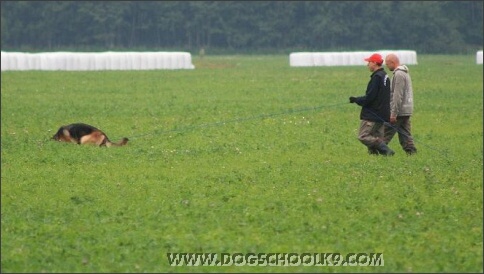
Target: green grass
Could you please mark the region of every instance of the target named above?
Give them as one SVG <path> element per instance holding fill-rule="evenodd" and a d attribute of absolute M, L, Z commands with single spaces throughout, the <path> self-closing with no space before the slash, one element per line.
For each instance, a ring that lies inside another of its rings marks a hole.
<path fill-rule="evenodd" d="M 1 72 L 1 177 L 1 272 L 375 272 L 483 272 L 482 144 L 483 140 L 483 66 L 475 64 L 474 56 L 419 56 L 419 64 L 410 67 L 414 85 L 415 113 L 412 119 L 418 154 L 408 158 L 395 140 L 389 145 L 398 153 L 393 157 L 371 157 L 356 137 L 360 108 L 347 102 L 349 96 L 363 95 L 370 75 L 366 67 L 330 67 L 290 68 L 287 56 L 225 56 L 194 58 L 195 70 L 68 72 Z M 384 267 L 235 267 L 171 267 L 166 252 L 248 253 L 295 252 L 384 253 Z M 131 141 L 123 148 L 101 148 L 53 142 L 49 139 L 62 124 L 85 122 L 101 128 L 113 141 L 127 136 Z"/>

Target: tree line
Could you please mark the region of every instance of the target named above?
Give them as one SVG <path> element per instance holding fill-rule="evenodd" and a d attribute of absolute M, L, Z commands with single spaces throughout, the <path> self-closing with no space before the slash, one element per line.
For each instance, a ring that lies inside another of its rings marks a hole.
<path fill-rule="evenodd" d="M 324 51 L 395 49 L 408 49 L 423 53 L 443 54 L 450 53 L 472 53 L 483 48 L 483 1 L 478 1 L 1 1 L 1 50 L 53 51 L 62 50 L 174 50 L 196 52 L 203 49 L 209 52 L 263 52 Z"/>

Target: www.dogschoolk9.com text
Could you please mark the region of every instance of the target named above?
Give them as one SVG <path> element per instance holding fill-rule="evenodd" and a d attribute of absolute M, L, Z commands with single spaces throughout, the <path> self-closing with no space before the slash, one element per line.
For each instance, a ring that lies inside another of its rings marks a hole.
<path fill-rule="evenodd" d="M 384 266 L 384 258 L 383 253 L 349 253 L 344 255 L 340 253 L 246 253 L 248 254 L 240 253 L 167 253 L 167 257 L 168 261 L 171 266 L 323 266 Z"/>

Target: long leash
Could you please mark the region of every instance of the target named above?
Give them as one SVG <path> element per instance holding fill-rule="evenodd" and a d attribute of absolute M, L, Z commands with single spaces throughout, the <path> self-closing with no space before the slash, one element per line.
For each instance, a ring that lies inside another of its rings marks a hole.
<path fill-rule="evenodd" d="M 248 117 L 236 118 L 237 119 L 224 120 L 211 123 L 206 123 L 195 125 L 191 125 L 179 127 L 171 129 L 156 129 L 152 131 L 147 133 L 129 136 L 128 137 L 130 140 L 142 138 L 149 136 L 158 135 L 162 135 L 176 132 L 179 133 L 191 131 L 197 129 L 224 126 L 228 124 L 245 122 L 254 120 L 258 120 L 284 115 L 312 111 L 344 105 L 348 105 L 348 101 L 343 103 L 339 103 L 328 105 L 323 105 L 312 107 L 303 108 L 297 109 L 291 109 L 284 111 L 276 113 L 264 114 Z M 402 131 L 399 127 L 390 123 L 386 121 L 377 114 L 370 110 L 367 110 L 370 112 L 382 122 L 386 126 L 391 128 L 395 130 L 399 133 L 407 137 L 412 137 L 415 143 L 417 143 L 437 152 L 446 157 L 448 156 L 448 153 L 418 140 L 413 136 L 408 135 L 407 133 Z"/>
<path fill-rule="evenodd" d="M 347 103 L 336 103 L 338 104 L 327 105 L 323 105 L 312 107 L 303 108 L 297 109 L 292 109 L 276 113 L 267 114 L 263 114 L 255 116 L 238 118 L 229 120 L 224 120 L 216 122 L 211 123 L 207 123 L 196 125 L 191 125 L 164 130 L 162 129 L 156 129 L 151 132 L 146 133 L 137 135 L 130 136 L 126 137 L 131 140 L 132 139 L 136 139 L 154 135 L 161 135 L 176 132 L 184 132 L 191 131 L 196 129 L 223 126 L 228 124 L 244 122 L 253 120 L 257 120 L 295 113 L 311 111 L 327 108 L 340 106 L 344 104 L 347 105 Z"/>

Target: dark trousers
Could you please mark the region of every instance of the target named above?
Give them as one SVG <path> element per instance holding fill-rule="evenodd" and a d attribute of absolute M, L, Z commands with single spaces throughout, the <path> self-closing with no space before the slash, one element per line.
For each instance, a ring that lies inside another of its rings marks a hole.
<path fill-rule="evenodd" d="M 398 132 L 398 136 L 400 145 L 401 145 L 402 149 L 408 153 L 414 153 L 417 151 L 415 147 L 413 138 L 411 134 L 411 127 L 410 116 L 398 116 L 396 123 L 391 125 L 385 124 L 384 131 L 384 139 L 386 144 L 390 143 L 395 134 Z"/>

